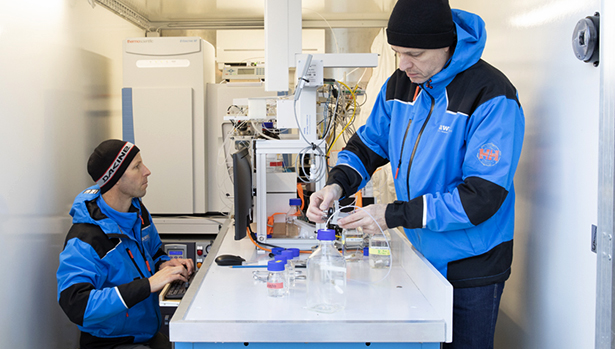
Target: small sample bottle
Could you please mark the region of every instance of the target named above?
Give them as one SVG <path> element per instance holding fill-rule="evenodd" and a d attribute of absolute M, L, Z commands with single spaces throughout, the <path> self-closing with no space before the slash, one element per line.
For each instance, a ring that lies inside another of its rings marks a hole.
<path fill-rule="evenodd" d="M 389 233 L 386 229 L 383 234 L 379 233 L 374 234 L 370 237 L 369 244 L 369 261 L 370 267 L 378 269 L 383 268 L 387 268 L 391 266 L 391 260 L 392 260 L 390 244 L 391 238 Z"/>
<path fill-rule="evenodd" d="M 297 276 L 303 273 L 297 270 L 297 266 L 299 265 L 303 265 L 301 266 L 305 267 L 305 259 L 303 262 L 300 257 L 301 253 L 299 248 L 288 248 L 288 250 L 293 252 L 293 259 L 292 259 L 294 270 L 294 278 L 293 282 L 292 287 L 295 287 L 296 285 Z"/>
<path fill-rule="evenodd" d="M 290 285 L 289 281 L 290 275 L 289 277 L 289 272 L 288 265 L 289 265 L 287 256 L 283 255 L 283 251 L 282 254 L 274 256 L 274 260 L 277 261 L 282 261 L 284 268 L 283 274 L 285 281 L 284 285 L 284 289 L 286 294 L 289 294 L 289 285 Z"/>
<path fill-rule="evenodd" d="M 282 252 L 282 256 L 287 258 L 286 271 L 286 272 L 288 276 L 288 288 L 289 290 L 294 287 L 295 287 L 295 274 L 294 259 L 294 255 L 293 251 L 289 250 L 286 250 Z"/>
<path fill-rule="evenodd" d="M 286 295 L 285 285 L 284 262 L 280 260 L 273 260 L 268 262 L 267 269 L 269 273 L 267 278 L 267 282 L 268 296 L 273 297 L 282 297 Z"/>
<path fill-rule="evenodd" d="M 325 313 L 333 313 L 344 309 L 346 305 L 346 278 L 347 272 L 345 259 L 335 246 L 335 230 L 329 229 L 322 229 L 318 231 L 317 238 L 319 241 L 319 246 L 311 255 L 307 261 L 307 302 L 306 306 L 308 310 Z"/>
<path fill-rule="evenodd" d="M 286 215 L 286 236 L 291 237 L 299 236 L 300 230 L 299 226 L 294 222 L 299 218 L 304 216 L 300 208 L 301 206 L 301 198 L 293 198 L 289 200 L 289 205 L 290 207 Z"/>

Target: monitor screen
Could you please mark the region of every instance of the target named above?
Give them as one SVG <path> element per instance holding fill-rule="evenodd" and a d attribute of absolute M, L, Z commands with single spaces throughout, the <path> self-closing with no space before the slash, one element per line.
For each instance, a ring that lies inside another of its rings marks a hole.
<path fill-rule="evenodd" d="M 252 221 L 251 215 L 252 207 L 252 168 L 248 148 L 245 148 L 233 154 L 232 153 L 233 165 L 234 189 L 234 206 L 235 228 L 235 240 L 239 240 L 245 237 L 248 226 Z"/>

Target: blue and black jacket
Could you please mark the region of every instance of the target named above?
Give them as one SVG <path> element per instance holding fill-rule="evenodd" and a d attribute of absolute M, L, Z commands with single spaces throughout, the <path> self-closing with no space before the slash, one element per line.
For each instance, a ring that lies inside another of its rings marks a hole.
<path fill-rule="evenodd" d="M 423 84 L 412 83 L 403 71 L 397 70 L 384 84 L 367 121 L 349 141 L 345 149 L 339 154 L 337 166 L 331 170 L 328 183 L 339 183 L 346 195 L 352 194 L 365 185 L 377 168 L 391 162 L 398 201 L 387 206 L 385 216 L 388 227 L 403 226 L 410 241 L 455 287 L 472 287 L 486 285 L 506 280 L 511 272 L 515 198 L 513 180 L 521 152 L 524 133 L 524 115 L 515 89 L 505 75 L 481 59 L 486 40 L 485 24 L 479 16 L 459 10 L 452 10 L 457 32 L 457 42 L 453 54 L 442 70 Z"/>
<path fill-rule="evenodd" d="M 161 249 L 161 241 L 150 215 L 140 200 L 135 198 L 128 213 L 121 213 L 113 210 L 102 199 L 98 186 L 93 186 L 85 190 L 76 197 L 70 213 L 73 218 L 73 224 L 67 235 L 64 248 L 60 255 L 60 264 L 57 272 L 58 300 L 61 307 L 72 322 L 76 323 L 81 331 L 80 348 L 109 348 L 122 344 L 147 342 L 160 330 L 161 322 L 158 293 L 151 293 L 148 279 L 168 257 Z"/>

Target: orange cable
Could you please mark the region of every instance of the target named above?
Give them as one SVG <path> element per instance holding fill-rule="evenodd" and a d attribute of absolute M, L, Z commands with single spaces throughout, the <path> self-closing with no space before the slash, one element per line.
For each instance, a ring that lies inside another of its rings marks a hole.
<path fill-rule="evenodd" d="M 274 215 L 287 214 L 285 213 L 278 212 L 273 214 L 267 218 L 267 234 L 269 235 L 273 233 L 274 221 Z"/>
<path fill-rule="evenodd" d="M 304 197 L 302 185 L 299 182 L 297 185 L 297 192 L 300 199 L 301 197 L 301 203 L 302 201 L 301 208 L 300 208 L 303 212 L 305 202 L 304 201 Z"/>
<path fill-rule="evenodd" d="M 247 227 L 247 234 L 246 234 L 252 242 L 256 247 L 268 252 L 272 252 L 272 250 L 264 247 L 258 244 L 252 237 L 249 229 Z M 311 254 L 312 252 L 313 251 L 301 250 L 300 249 L 300 253 L 304 253 Z"/>
<path fill-rule="evenodd" d="M 264 248 L 266 247 L 261 246 L 258 244 L 256 242 L 252 237 L 249 229 L 247 229 L 247 234 L 246 234 L 257 248 L 259 248 L 268 252 L 269 252 L 273 251 L 270 249 Z"/>

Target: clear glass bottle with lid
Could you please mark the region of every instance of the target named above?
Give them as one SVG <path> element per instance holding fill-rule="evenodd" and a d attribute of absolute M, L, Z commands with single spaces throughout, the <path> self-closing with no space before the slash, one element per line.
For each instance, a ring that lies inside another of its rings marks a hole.
<path fill-rule="evenodd" d="M 288 288 L 289 290 L 294 287 L 295 287 L 295 274 L 294 259 L 294 255 L 293 251 L 289 250 L 285 250 L 282 252 L 282 256 L 287 258 L 286 271 L 288 278 Z"/>
<path fill-rule="evenodd" d="M 305 216 L 301 210 L 301 198 L 290 198 L 289 201 L 289 205 L 290 207 L 286 215 L 286 236 L 290 237 L 294 237 L 299 235 L 300 231 L 300 227 L 295 223 L 297 219 L 304 219 Z"/>
<path fill-rule="evenodd" d="M 318 231 L 317 237 L 319 241 L 319 246 L 311 255 L 307 261 L 307 294 L 306 305 L 308 310 L 325 313 L 333 313 L 344 309 L 346 305 L 346 278 L 347 272 L 345 259 L 335 246 L 335 231 L 328 229 L 322 229 Z"/>
<path fill-rule="evenodd" d="M 290 288 L 289 277 L 290 279 L 289 270 L 289 264 L 287 255 L 283 255 L 284 251 L 283 250 L 282 254 L 274 256 L 274 260 L 277 261 L 282 261 L 284 268 L 283 274 L 284 278 L 284 288 L 285 294 L 289 294 Z"/>
<path fill-rule="evenodd" d="M 272 260 L 268 262 L 267 269 L 269 273 L 267 278 L 267 282 L 268 296 L 273 297 L 282 297 L 286 295 L 286 277 L 284 273 L 285 269 L 283 261 L 279 260 Z"/>

